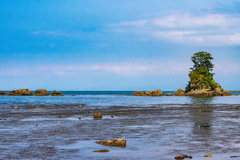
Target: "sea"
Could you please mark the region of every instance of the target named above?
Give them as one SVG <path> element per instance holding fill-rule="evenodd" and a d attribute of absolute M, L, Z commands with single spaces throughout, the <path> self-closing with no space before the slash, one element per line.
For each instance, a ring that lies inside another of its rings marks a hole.
<path fill-rule="evenodd" d="M 122 106 L 135 105 L 140 106 L 153 105 L 176 104 L 240 104 L 240 91 L 229 91 L 233 94 L 237 94 L 239 95 L 229 96 L 205 97 L 200 97 L 178 96 L 163 96 L 159 97 L 143 96 L 145 97 L 139 96 L 133 96 L 134 91 L 59 91 L 65 96 L 0 96 L 0 105 L 50 105 L 73 104 L 85 104 L 91 106 L 111 107 L 112 106 Z M 172 93 L 175 91 L 163 91 L 163 94 Z M 48 92 L 51 93 L 51 91 Z"/>

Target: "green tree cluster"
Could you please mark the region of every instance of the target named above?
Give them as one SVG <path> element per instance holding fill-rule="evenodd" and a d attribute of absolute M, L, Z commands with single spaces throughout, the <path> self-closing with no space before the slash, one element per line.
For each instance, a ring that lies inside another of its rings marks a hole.
<path fill-rule="evenodd" d="M 210 71 L 212 71 L 214 67 L 214 64 L 212 64 L 211 60 L 213 60 L 213 58 L 211 54 L 206 52 L 202 52 L 204 51 L 196 53 L 191 57 L 192 62 L 194 63 L 193 68 L 189 68 L 191 69 L 191 72 L 189 74 L 190 81 L 186 88 L 187 93 L 189 90 L 190 92 L 191 86 L 189 85 L 193 84 L 191 85 L 197 86 L 201 88 L 207 88 L 211 87 L 212 90 L 219 86 L 214 80 L 213 77 L 214 73 L 210 73 Z"/>

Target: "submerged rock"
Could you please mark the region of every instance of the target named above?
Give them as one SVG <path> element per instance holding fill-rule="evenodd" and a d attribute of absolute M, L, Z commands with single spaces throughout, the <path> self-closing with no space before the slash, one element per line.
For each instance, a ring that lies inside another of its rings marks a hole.
<path fill-rule="evenodd" d="M 63 94 L 59 91 L 53 90 L 51 94 L 49 95 L 54 96 L 63 96 Z"/>
<path fill-rule="evenodd" d="M 121 147 L 124 148 L 126 147 L 126 139 L 116 139 L 114 140 L 100 141 L 95 142 L 95 143 L 107 146 Z"/>
<path fill-rule="evenodd" d="M 38 96 L 48 96 L 49 94 L 49 92 L 45 89 L 39 89 L 35 91 L 35 95 Z"/>
<path fill-rule="evenodd" d="M 168 93 L 168 94 L 165 95 L 167 96 L 173 96 L 173 94 L 172 93 Z"/>
<path fill-rule="evenodd" d="M 34 95 L 32 91 L 27 89 L 20 89 L 16 90 L 10 91 L 9 95 L 20 96 L 29 96 Z"/>
<path fill-rule="evenodd" d="M 0 95 L 9 95 L 9 93 L 4 91 L 0 91 Z"/>

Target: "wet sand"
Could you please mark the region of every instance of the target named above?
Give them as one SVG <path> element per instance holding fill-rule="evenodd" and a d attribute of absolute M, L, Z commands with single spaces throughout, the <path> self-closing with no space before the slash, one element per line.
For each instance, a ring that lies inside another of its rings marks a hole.
<path fill-rule="evenodd" d="M 158 105 L 154 108 L 150 106 L 118 106 L 106 107 L 90 106 L 84 105 L 83 108 L 79 108 L 79 104 L 70 104 L 68 105 L 28 105 L 20 106 L 19 109 L 14 109 L 14 106 L 2 105 L 0 115 L 0 159 L 168 159 L 170 160 L 179 155 L 186 154 L 191 156 L 195 159 L 209 159 L 201 156 L 202 155 L 212 153 L 213 155 L 212 159 L 233 159 L 229 156 L 240 156 L 240 105 L 202 105 L 198 104 L 174 105 Z M 126 139 L 127 143 L 126 148 L 110 147 L 93 143 L 98 140 Z M 104 115 L 101 120 L 94 120 L 93 115 L 96 112 L 100 112 Z M 110 151 L 106 153 L 93 152 L 91 151 L 106 149 Z"/>

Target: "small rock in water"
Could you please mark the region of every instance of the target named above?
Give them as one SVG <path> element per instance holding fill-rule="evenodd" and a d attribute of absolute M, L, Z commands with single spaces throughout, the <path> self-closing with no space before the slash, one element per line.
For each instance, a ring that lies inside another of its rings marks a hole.
<path fill-rule="evenodd" d="M 60 108 L 62 107 L 57 107 Z"/>
<path fill-rule="evenodd" d="M 18 109 L 19 109 L 19 106 L 16 106 L 13 108 Z"/>
<path fill-rule="evenodd" d="M 34 126 L 39 126 L 37 124 Z"/>
<path fill-rule="evenodd" d="M 105 153 L 110 151 L 108 150 L 105 149 L 101 150 L 96 150 L 91 152 L 101 152 Z"/>
<path fill-rule="evenodd" d="M 125 148 L 126 146 L 126 139 L 116 139 L 114 140 L 100 141 L 95 142 L 95 143 L 107 146 L 111 146 Z"/>
<path fill-rule="evenodd" d="M 6 120 L 5 118 L 4 120 Z"/>
<path fill-rule="evenodd" d="M 70 96 L 74 96 L 76 95 L 72 95 Z"/>
<path fill-rule="evenodd" d="M 62 118 L 60 115 L 58 118 Z"/>
<path fill-rule="evenodd" d="M 80 104 L 79 108 L 83 108 L 82 104 L 81 106 Z"/>
<path fill-rule="evenodd" d="M 79 119 L 81 119 L 80 117 Z"/>
<path fill-rule="evenodd" d="M 113 118 L 113 116 L 110 117 Z"/>
<path fill-rule="evenodd" d="M 235 158 L 240 157 L 240 156 L 230 156 L 230 158 Z"/>
<path fill-rule="evenodd" d="M 153 105 L 151 106 L 154 108 L 157 106 Z"/>
<path fill-rule="evenodd" d="M 207 155 L 203 155 L 203 157 L 212 157 L 212 154 L 205 154 Z"/>
<path fill-rule="evenodd" d="M 200 109 L 198 112 L 202 112 Z"/>

